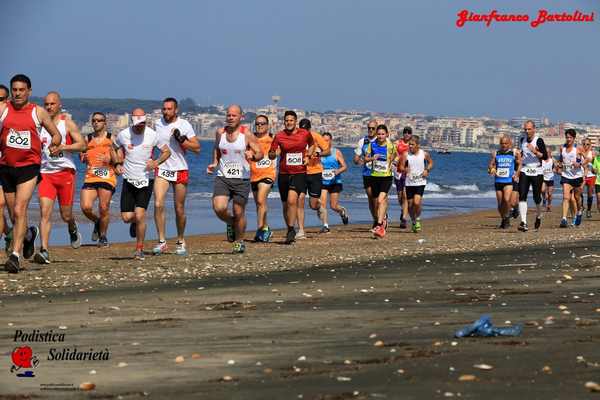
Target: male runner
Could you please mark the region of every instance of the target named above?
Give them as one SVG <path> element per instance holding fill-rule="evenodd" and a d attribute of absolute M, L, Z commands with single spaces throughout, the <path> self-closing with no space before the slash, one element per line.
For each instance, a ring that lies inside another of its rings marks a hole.
<path fill-rule="evenodd" d="M 597 205 L 597 209 L 600 210 L 600 195 L 599 197 L 600 189 L 600 150 L 598 153 L 597 151 L 592 164 L 592 169 L 595 174 L 596 174 L 595 187 L 596 199 Z"/>
<path fill-rule="evenodd" d="M 200 154 L 200 144 L 190 123 L 178 116 L 178 101 L 174 98 L 170 97 L 163 100 L 162 117 L 155 125 L 155 129 L 159 136 L 160 141 L 167 144 L 171 153 L 170 157 L 157 169 L 154 185 L 154 194 L 155 198 L 154 209 L 154 217 L 159 241 L 152 251 L 156 255 L 163 253 L 167 250 L 165 227 L 166 223 L 165 210 L 165 198 L 169 187 L 173 186 L 175 212 L 177 232 L 176 255 L 186 256 L 187 252 L 184 236 L 186 223 L 185 202 L 189 177 L 188 166 L 185 156 L 187 150 Z"/>
<path fill-rule="evenodd" d="M 37 228 L 33 227 L 27 229 L 28 207 L 31 198 L 40 177 L 40 170 L 42 146 L 39 134 L 40 128 L 44 127 L 51 136 L 49 150 L 51 155 L 58 155 L 61 141 L 61 134 L 46 111 L 42 108 L 28 101 L 32 93 L 30 80 L 26 75 L 19 74 L 12 77 L 10 82 L 11 90 L 11 98 L 8 103 L 0 104 L 0 121 L 2 128 L 0 132 L 0 180 L 3 187 L 6 204 L 14 218 L 13 235 L 13 250 L 5 264 L 5 269 L 10 273 L 18 273 L 20 269 L 20 256 L 22 250 L 24 258 L 29 258 L 33 255 L 35 239 L 37 235 Z"/>
<path fill-rule="evenodd" d="M 321 157 L 331 154 L 329 142 L 325 141 L 319 133 L 311 130 L 311 123 L 309 119 L 303 118 L 298 125 L 300 129 L 304 129 L 310 132 L 313 138 L 315 145 L 315 152 L 309 160 L 306 169 L 306 187 L 309 197 L 309 207 L 317 212 L 319 218 L 323 225 L 323 213 L 327 211 L 320 203 L 322 180 L 322 174 L 323 168 L 321 162 Z M 298 201 L 298 223 L 299 229 L 295 239 L 305 239 L 305 216 L 304 209 L 306 193 L 300 193 Z"/>
<path fill-rule="evenodd" d="M 157 133 L 146 125 L 146 115 L 144 109 L 137 108 L 132 111 L 132 126 L 121 131 L 114 142 L 120 160 L 116 166 L 116 172 L 124 176 L 120 204 L 122 221 L 130 224 L 130 236 L 137 238 L 136 249 L 134 259 L 141 261 L 145 259 L 143 248 L 146 230 L 145 214 L 153 192 L 154 178 L 154 171 L 171 156 L 171 152 L 166 142 L 161 142 Z M 153 150 L 156 148 L 160 150 L 160 155 L 158 159 L 153 159 Z"/>
<path fill-rule="evenodd" d="M 52 226 L 51 219 L 55 201 L 58 197 L 61 218 L 67 224 L 71 247 L 75 249 L 79 248 L 81 244 L 81 236 L 72 211 L 76 184 L 76 167 L 72 157 L 72 153 L 85 151 L 86 145 L 76 124 L 62 112 L 62 105 L 60 96 L 58 92 L 53 91 L 48 93 L 44 100 L 44 107 L 60 132 L 61 136 L 61 143 L 59 147 L 59 153 L 55 155 L 50 155 L 49 147 L 52 137 L 43 127 L 40 134 L 42 145 L 41 181 L 38 187 L 38 192 L 40 204 L 40 228 L 41 246 L 39 252 L 35 254 L 34 261 L 40 264 L 50 264 L 49 250 L 49 239 Z"/>
<path fill-rule="evenodd" d="M 323 167 L 322 178 L 322 187 L 320 200 L 322 207 L 321 215 L 323 219 L 323 225 L 319 233 L 328 233 L 330 230 L 328 223 L 327 202 L 328 195 L 330 198 L 330 208 L 334 211 L 339 214 L 344 225 L 348 224 L 349 218 L 346 208 L 339 204 L 339 194 L 343 191 L 342 174 L 348 169 L 343 154 L 339 149 L 331 147 L 332 136 L 329 132 L 325 132 L 322 136 L 329 144 L 331 154 L 321 158 L 321 162 Z"/>
<path fill-rule="evenodd" d="M 264 157 L 256 161 L 250 161 L 251 183 L 251 187 L 257 211 L 257 230 L 254 238 L 255 242 L 269 242 L 272 234 L 267 222 L 267 202 L 268 196 L 273 186 L 276 176 L 276 168 L 275 161 L 268 158 L 268 153 L 274 137 L 269 133 L 269 118 L 265 115 L 257 115 L 255 119 L 255 135 L 259 146 Z"/>
<path fill-rule="evenodd" d="M 582 202 L 580 201 L 581 191 L 577 189 L 582 187 L 583 183 L 585 155 L 584 150 L 575 143 L 576 133 L 575 129 L 567 129 L 565 132 L 565 143 L 562 147 L 558 164 L 561 172 L 561 183 L 563 191 L 562 214 L 562 218 L 560 224 L 560 228 L 568 228 L 567 217 L 569 210 L 574 211 L 575 217 L 573 221 L 573 225 L 577 226 L 581 224 L 582 216 Z"/>
<path fill-rule="evenodd" d="M 503 135 L 500 139 L 500 149 L 492 152 L 490 161 L 488 167 L 488 173 L 494 177 L 498 211 L 500 215 L 501 219 L 500 229 L 507 229 L 510 225 L 510 220 L 511 202 L 513 187 L 513 181 L 519 176 L 520 170 L 520 153 L 512 148 L 512 142 L 509 136 Z"/>
<path fill-rule="evenodd" d="M 362 176 L 363 174 L 363 186 L 368 199 L 369 208 L 373 221 L 373 228 L 377 227 L 377 216 L 376 209 L 377 199 L 372 195 L 371 180 L 371 163 L 365 163 L 364 160 L 365 151 L 369 143 L 375 141 L 377 126 L 378 125 L 376 120 L 370 120 L 367 127 L 368 131 L 367 135 L 360 139 L 355 147 L 353 160 L 354 164 L 363 166 Z"/>
<path fill-rule="evenodd" d="M 227 239 L 233 243 L 233 253 L 245 253 L 244 237 L 246 226 L 246 220 L 245 209 L 251 188 L 250 181 L 250 171 L 249 160 L 257 161 L 263 158 L 263 154 L 254 134 L 241 123 L 243 112 L 239 105 L 231 105 L 227 108 L 226 121 L 226 126 L 216 131 L 212 163 L 207 167 L 207 171 L 210 175 L 217 167 L 217 175 L 214 180 L 213 203 L 213 209 L 218 218 L 227 224 Z M 231 199 L 233 203 L 233 214 L 229 214 L 228 205 Z"/>
<path fill-rule="evenodd" d="M 587 206 L 586 217 L 591 219 L 592 215 L 592 207 L 593 201 L 596 176 L 592 169 L 592 164 L 595 157 L 595 154 L 592 147 L 592 140 L 589 138 L 584 138 L 583 143 L 583 151 L 585 159 L 584 168 L 585 173 L 584 184 L 587 189 Z M 580 199 L 583 203 L 583 194 Z"/>
<path fill-rule="evenodd" d="M 108 247 L 107 231 L 110 220 L 110 205 L 117 183 L 115 167 L 120 161 L 113 145 L 113 137 L 106 129 L 106 115 L 101 112 L 94 112 L 91 119 L 94 132 L 86 137 L 87 151 L 81 154 L 81 161 L 87 164 L 86 173 L 80 193 L 80 205 L 85 216 L 93 222 L 94 226 L 91 239 L 98 242 L 98 247 Z M 98 216 L 93 212 L 93 205 L 98 198 Z"/>
<path fill-rule="evenodd" d="M 549 157 L 543 139 L 537 136 L 535 132 L 535 123 L 529 120 L 524 123 L 524 129 L 525 135 L 521 137 L 519 145 L 522 159 L 522 166 L 519 178 L 519 209 L 521 220 L 520 225 L 518 229 L 523 232 L 528 231 L 527 218 L 527 197 L 530 187 L 532 187 L 534 201 L 536 205 L 536 211 L 535 230 L 539 229 L 541 225 L 542 215 L 542 204 L 541 189 L 543 181 L 543 176 L 541 162 Z"/>
<path fill-rule="evenodd" d="M 12 238 L 12 234 L 10 235 L 11 237 L 8 236 L 9 232 L 12 232 L 12 228 L 10 228 L 8 224 L 4 214 L 4 210 L 6 206 L 3 189 L 0 184 L 0 215 L 1 213 L 0 222 L 0 237 L 5 233 L 5 245 L 8 252 L 9 245 Z M 9 94 L 9 89 L 4 85 L 0 83 L 0 105 L 6 104 L 8 102 Z"/>
<path fill-rule="evenodd" d="M 306 191 L 306 167 L 315 150 L 315 142 L 309 131 L 297 128 L 297 114 L 291 110 L 287 110 L 284 114 L 284 130 L 277 133 L 270 147 L 269 158 L 273 161 L 277 156 L 277 150 L 280 150 L 278 185 L 283 208 L 284 219 L 287 226 L 287 231 L 285 243 L 290 244 L 294 242 L 296 237 L 295 226 L 296 221 L 299 195 Z"/>
<path fill-rule="evenodd" d="M 399 172 L 400 166 L 394 169 L 394 182 L 396 187 L 399 204 L 401 208 L 400 225 L 400 229 L 405 229 L 407 225 L 406 217 L 408 216 L 408 202 L 406 197 L 405 184 L 406 176 Z M 397 148 L 397 152 L 400 157 L 408 151 L 408 144 L 412 136 L 412 129 L 409 125 L 403 128 L 402 137 L 395 144 Z"/>

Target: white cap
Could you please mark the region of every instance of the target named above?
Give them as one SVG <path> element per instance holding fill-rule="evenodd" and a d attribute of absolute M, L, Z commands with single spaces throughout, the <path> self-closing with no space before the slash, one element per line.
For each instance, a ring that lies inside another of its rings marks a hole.
<path fill-rule="evenodd" d="M 142 116 L 132 116 L 132 119 L 133 125 L 138 125 L 146 122 L 146 116 L 144 115 Z"/>

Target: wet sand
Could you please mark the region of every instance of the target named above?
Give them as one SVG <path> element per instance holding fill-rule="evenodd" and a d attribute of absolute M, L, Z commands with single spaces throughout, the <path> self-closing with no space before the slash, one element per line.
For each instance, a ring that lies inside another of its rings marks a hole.
<path fill-rule="evenodd" d="M 148 255 L 143 263 L 132 260 L 132 243 L 115 245 L 110 248 L 54 249 L 54 263 L 44 268 L 32 265 L 29 271 L 16 275 L 0 274 L 1 351 L 6 358 L 4 372 L 0 374 L 0 399 L 17 398 L 173 398 L 255 399 L 488 398 L 495 399 L 518 398 L 549 399 L 598 398 L 584 387 L 585 381 L 600 381 L 600 252 L 597 230 L 600 226 L 598 215 L 579 228 L 558 229 L 558 214 L 546 214 L 540 232 L 517 233 L 515 222 L 508 232 L 495 229 L 499 219 L 491 212 L 426 220 L 422 234 L 403 232 L 393 226 L 384 240 L 372 240 L 365 226 L 336 227 L 330 235 L 319 235 L 311 228 L 308 239 L 289 246 L 281 244 L 284 235 L 279 231 L 273 244 L 249 244 L 246 255 L 232 255 L 223 235 L 190 238 L 190 257 Z M 453 332 L 487 312 L 496 324 L 524 323 L 524 335 L 514 338 L 482 338 L 452 339 Z M 14 346 L 29 345 L 40 360 L 33 378 L 17 378 L 10 370 L 9 356 Z M 47 361 L 50 348 L 76 348 L 82 351 L 110 351 L 109 361 Z M 13 341 L 17 329 L 61 332 L 66 335 L 63 343 L 25 343 Z M 81 382 L 92 382 L 97 386 L 92 392 L 40 391 L 40 385 L 64 383 L 78 387 Z M 475 369 L 476 364 L 490 364 L 492 370 Z M 474 375 L 474 381 L 458 381 L 462 375 Z"/>

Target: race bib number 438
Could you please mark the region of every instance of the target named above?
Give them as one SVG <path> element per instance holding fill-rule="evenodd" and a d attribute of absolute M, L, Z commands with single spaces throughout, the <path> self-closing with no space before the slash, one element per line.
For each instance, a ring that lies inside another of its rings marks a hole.
<path fill-rule="evenodd" d="M 31 149 L 31 139 L 29 131 L 16 131 L 11 129 L 8 134 L 6 139 L 7 143 L 8 148 L 9 147 L 20 149 Z"/>
<path fill-rule="evenodd" d="M 170 181 L 176 181 L 177 179 L 177 171 L 161 170 L 159 170 L 158 176 L 159 176 L 164 179 Z"/>

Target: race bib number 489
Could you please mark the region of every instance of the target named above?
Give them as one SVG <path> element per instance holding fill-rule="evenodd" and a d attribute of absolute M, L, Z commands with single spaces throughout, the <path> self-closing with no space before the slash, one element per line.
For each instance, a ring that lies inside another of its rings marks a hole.
<path fill-rule="evenodd" d="M 31 137 L 29 131 L 16 131 L 11 129 L 7 136 L 6 143 L 8 147 L 20 149 L 31 149 Z"/>

